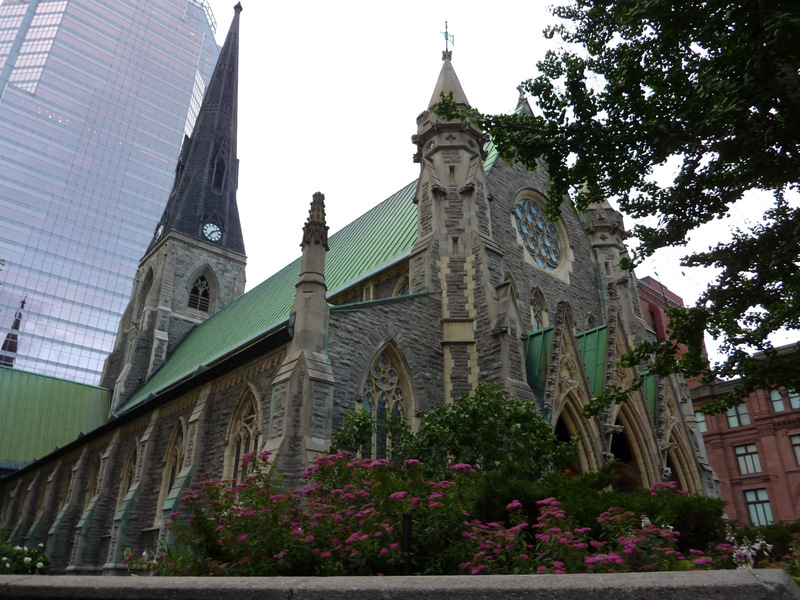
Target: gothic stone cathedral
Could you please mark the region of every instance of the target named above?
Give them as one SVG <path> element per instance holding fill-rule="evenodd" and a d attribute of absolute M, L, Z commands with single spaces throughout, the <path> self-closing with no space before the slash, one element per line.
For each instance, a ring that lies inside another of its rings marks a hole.
<path fill-rule="evenodd" d="M 469 123 L 442 121 L 431 110 L 443 91 L 465 106 L 468 102 L 447 53 L 430 101 L 417 119 L 416 143 L 419 178 L 328 239 L 323 194 L 314 194 L 302 237 L 302 257 L 244 295 L 244 247 L 236 203 L 238 167 L 236 148 L 238 39 L 241 8 L 239 4 L 191 137 L 185 139 L 169 201 L 140 266 L 114 349 L 106 363 L 102 384 L 111 393 L 109 422 L 2 480 L 0 527 L 11 532 L 11 542 L 32 545 L 45 542 L 54 572 L 122 573 L 125 547 L 155 548 L 166 516 L 177 508 L 178 497 L 206 471 L 236 478 L 240 456 L 251 449 L 278 451 L 280 464 L 294 483 L 313 458 L 327 450 L 333 432 L 348 411 L 367 410 L 378 418 L 402 412 L 415 424 L 430 405 L 456 401 L 483 381 L 499 384 L 507 394 L 536 402 L 560 436 L 579 435 L 581 470 L 593 470 L 614 456 L 624 463 L 622 478 L 632 486 L 673 478 L 689 492 L 715 494 L 715 486 L 694 421 L 686 385 L 680 378 L 655 380 L 625 404 L 587 421 L 580 409 L 606 385 L 628 382 L 635 374 L 616 366 L 617 358 L 639 340 L 653 335 L 642 319 L 635 278 L 617 267 L 625 253 L 622 217 L 607 204 L 596 205 L 580 219 L 566 203 L 556 223 L 545 218 L 547 176 L 542 168 L 533 172 L 502 162 L 489 140 Z M 531 110 L 523 99 L 517 110 Z"/>

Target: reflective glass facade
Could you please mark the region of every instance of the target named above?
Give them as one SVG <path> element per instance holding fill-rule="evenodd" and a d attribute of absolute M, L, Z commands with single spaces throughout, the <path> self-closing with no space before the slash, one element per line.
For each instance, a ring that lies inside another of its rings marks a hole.
<path fill-rule="evenodd" d="M 97 384 L 105 358 L 113 346 L 117 325 L 131 293 L 133 276 L 167 201 L 183 136 L 190 127 L 219 52 L 214 37 L 214 19 L 205 0 L 2 0 L 0 7 L 0 223 L 0 258 L 6 261 L 0 276 L 0 340 L 6 338 L 25 299 L 13 368 Z"/>

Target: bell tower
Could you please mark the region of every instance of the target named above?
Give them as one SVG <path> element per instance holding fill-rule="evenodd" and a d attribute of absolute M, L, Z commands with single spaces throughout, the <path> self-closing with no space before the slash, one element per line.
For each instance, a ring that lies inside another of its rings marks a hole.
<path fill-rule="evenodd" d="M 234 17 L 207 89 L 191 136 L 185 137 L 175 173 L 175 180 L 166 207 L 136 274 L 130 301 L 121 321 L 113 351 L 106 361 L 101 381 L 101 386 L 113 389 L 112 413 L 159 368 L 171 351 L 189 330 L 240 296 L 244 291 L 246 258 L 236 199 L 238 182 L 237 129 L 239 21 L 242 7 L 237 3 Z"/>

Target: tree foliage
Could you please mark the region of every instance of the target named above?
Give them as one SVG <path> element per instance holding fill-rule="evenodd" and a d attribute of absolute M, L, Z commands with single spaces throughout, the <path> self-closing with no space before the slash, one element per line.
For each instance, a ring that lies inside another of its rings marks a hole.
<path fill-rule="evenodd" d="M 444 102 L 439 114 L 472 119 L 491 134 L 503 157 L 535 169 L 543 161 L 551 178 L 551 212 L 555 214 L 561 198 L 569 192 L 578 211 L 606 198 L 615 198 L 623 212 L 636 219 L 649 218 L 631 231 L 638 241 L 629 268 L 663 247 L 683 245 L 696 227 L 727 216 L 732 206 L 751 190 L 762 190 L 770 198 L 760 221 L 748 229 L 736 231 L 731 239 L 683 258 L 684 266 L 714 267 L 721 271 L 692 308 L 673 312 L 675 341 L 689 347 L 690 359 L 678 366 L 684 373 L 706 377 L 737 376 L 748 378 L 716 408 L 728 406 L 757 386 L 800 387 L 800 357 L 776 355 L 768 338 L 774 331 L 800 329 L 800 207 L 788 200 L 797 193 L 800 174 L 800 4 L 794 0 L 705 0 L 697 3 L 672 0 L 573 0 L 552 10 L 562 21 L 544 33 L 562 39 L 562 49 L 549 52 L 538 65 L 541 75 L 522 84 L 542 114 L 487 115 Z M 726 361 L 713 367 L 699 358 L 703 329 L 721 341 Z M 664 343 L 655 348 L 664 356 L 680 357 L 677 344 Z M 753 350 L 766 354 L 754 360 Z"/>
<path fill-rule="evenodd" d="M 466 463 L 481 473 L 492 471 L 519 478 L 535 481 L 554 469 L 568 466 L 575 457 L 575 443 L 559 442 L 535 403 L 505 397 L 501 388 L 495 385 L 479 384 L 474 395 L 464 394 L 457 402 L 433 407 L 424 412 L 422 424 L 418 431 L 413 432 L 405 420 L 395 420 L 385 424 L 391 440 L 389 448 L 391 459 L 397 462 L 412 459 L 421 460 L 431 476 L 445 476 L 453 465 Z M 378 426 L 366 411 L 355 411 L 334 435 L 333 449 L 357 452 L 368 446 Z"/>

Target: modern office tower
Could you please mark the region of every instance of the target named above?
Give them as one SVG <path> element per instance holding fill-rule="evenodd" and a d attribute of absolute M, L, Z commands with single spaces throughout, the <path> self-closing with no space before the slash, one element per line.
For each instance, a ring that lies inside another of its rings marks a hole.
<path fill-rule="evenodd" d="M 106 355 L 112 348 L 119 320 L 128 301 L 134 275 L 169 195 L 184 133 L 190 132 L 208 80 L 220 51 L 214 39 L 215 21 L 206 0 L 2 0 L 0 7 L 0 257 L 5 262 L 0 275 L 0 340 L 17 335 L 16 353 L 0 362 L 18 369 L 97 384 Z"/>

